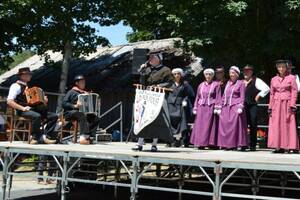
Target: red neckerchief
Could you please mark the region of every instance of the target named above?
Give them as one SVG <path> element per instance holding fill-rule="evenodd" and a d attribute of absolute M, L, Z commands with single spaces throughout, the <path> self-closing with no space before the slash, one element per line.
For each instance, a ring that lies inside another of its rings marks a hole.
<path fill-rule="evenodd" d="M 75 85 L 72 89 L 81 93 L 89 93 L 86 91 L 81 89 L 76 86 Z"/>

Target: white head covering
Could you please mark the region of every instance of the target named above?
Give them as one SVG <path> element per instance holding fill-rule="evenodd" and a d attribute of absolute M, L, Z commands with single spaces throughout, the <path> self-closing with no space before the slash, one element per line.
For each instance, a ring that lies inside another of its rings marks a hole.
<path fill-rule="evenodd" d="M 208 68 L 206 69 L 205 69 L 203 73 L 206 74 L 212 74 L 213 77 L 215 73 L 213 69 L 212 68 Z"/>
<path fill-rule="evenodd" d="M 231 66 L 229 71 L 233 71 L 237 73 L 239 76 L 240 72 L 240 69 L 236 66 Z"/>
<path fill-rule="evenodd" d="M 182 69 L 180 68 L 175 68 L 172 70 L 172 74 L 179 73 L 180 73 L 182 77 L 185 75 Z"/>

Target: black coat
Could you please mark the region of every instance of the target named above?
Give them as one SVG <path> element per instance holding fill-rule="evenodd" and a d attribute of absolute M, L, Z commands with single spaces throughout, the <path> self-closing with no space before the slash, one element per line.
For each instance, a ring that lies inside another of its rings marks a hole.
<path fill-rule="evenodd" d="M 173 89 L 173 92 L 169 93 L 167 99 L 168 106 L 171 124 L 172 126 L 172 132 L 173 134 L 177 134 L 181 133 L 187 129 L 187 124 L 189 120 L 189 118 L 192 113 L 192 104 L 194 97 L 195 99 L 195 94 L 192 88 L 187 82 L 184 82 L 177 86 L 174 82 L 170 88 Z M 183 101 L 186 101 L 187 105 L 187 106 L 183 107 Z"/>

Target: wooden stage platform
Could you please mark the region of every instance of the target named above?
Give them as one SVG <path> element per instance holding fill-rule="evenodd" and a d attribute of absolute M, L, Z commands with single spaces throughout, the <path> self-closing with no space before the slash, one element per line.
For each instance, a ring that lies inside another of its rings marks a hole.
<path fill-rule="evenodd" d="M 27 154 L 48 155 L 53 157 L 57 164 L 60 170 L 60 175 L 54 179 L 60 180 L 61 188 L 61 199 L 66 199 L 67 186 L 68 182 L 80 182 L 129 187 L 131 192 L 131 199 L 136 199 L 136 195 L 139 189 L 146 189 L 173 192 L 211 196 L 216 200 L 220 200 L 223 197 L 235 197 L 238 199 L 272 199 L 276 200 L 283 199 L 280 197 L 260 196 L 256 194 L 250 195 L 222 192 L 222 188 L 226 183 L 238 170 L 245 169 L 257 173 L 257 171 L 276 171 L 293 173 L 294 177 L 300 179 L 300 154 L 275 154 L 268 150 L 259 150 L 255 152 L 245 152 L 214 150 L 201 150 L 190 148 L 169 148 L 162 145 L 158 146 L 159 151 L 154 153 L 149 151 L 150 146 L 146 145 L 141 153 L 130 149 L 136 144 L 132 143 L 105 143 L 85 146 L 77 144 L 63 145 L 59 144 L 53 145 L 31 145 L 21 142 L 0 142 L 0 150 L 3 156 L 1 161 L 3 165 L 3 195 L 2 199 L 6 199 L 7 184 L 11 175 L 18 175 L 12 171 L 12 166 L 20 154 Z M 212 192 L 190 190 L 179 188 L 166 188 L 139 184 L 144 173 L 156 164 L 157 164 L 198 167 L 212 187 Z M 78 163 L 82 159 L 90 159 L 119 161 L 126 171 L 131 181 L 130 183 L 124 183 L 115 181 L 111 182 L 86 180 L 77 179 L 69 175 L 72 170 Z M 230 169 L 230 173 L 222 178 L 223 169 Z M 208 169 L 213 169 L 214 175 L 207 174 Z M 258 181 L 254 176 L 252 181 Z M 139 166 L 143 163 L 143 169 Z M 295 198 L 283 198 L 286 199 L 297 199 Z"/>

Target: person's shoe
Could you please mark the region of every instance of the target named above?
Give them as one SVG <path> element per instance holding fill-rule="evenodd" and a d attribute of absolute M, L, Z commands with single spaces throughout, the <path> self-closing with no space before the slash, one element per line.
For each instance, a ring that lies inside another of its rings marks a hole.
<path fill-rule="evenodd" d="M 81 138 L 79 142 L 81 145 L 87 145 L 91 144 L 91 141 L 89 139 L 85 139 Z"/>
<path fill-rule="evenodd" d="M 45 185 L 45 183 L 43 179 L 38 179 L 37 183 L 40 185 Z"/>
<path fill-rule="evenodd" d="M 34 139 L 31 139 L 29 144 L 35 145 L 33 144 L 38 144 L 38 141 Z"/>
<path fill-rule="evenodd" d="M 298 154 L 299 152 L 299 150 L 289 150 L 288 153 L 291 154 Z"/>
<path fill-rule="evenodd" d="M 181 140 L 177 140 L 174 142 L 174 146 L 177 147 L 181 147 Z"/>
<path fill-rule="evenodd" d="M 157 152 L 158 151 L 157 146 L 152 145 L 151 148 L 151 152 Z"/>
<path fill-rule="evenodd" d="M 46 138 L 44 140 L 45 145 L 46 144 L 55 144 L 56 142 L 56 140 L 53 140 Z"/>
<path fill-rule="evenodd" d="M 201 146 L 197 148 L 199 149 L 197 150 L 204 150 L 206 148 L 202 146 Z"/>
<path fill-rule="evenodd" d="M 245 152 L 246 151 L 246 147 L 240 147 L 238 150 L 238 151 Z"/>
<path fill-rule="evenodd" d="M 132 150 L 137 151 L 142 151 L 143 150 L 143 146 L 141 145 L 136 145 L 136 146 L 132 148 Z"/>
<path fill-rule="evenodd" d="M 283 149 L 277 149 L 272 152 L 274 153 L 285 153 L 285 150 Z"/>
<path fill-rule="evenodd" d="M 256 147 L 250 147 L 250 151 L 256 151 Z"/>
<path fill-rule="evenodd" d="M 55 184 L 56 183 L 55 180 L 51 179 L 47 179 L 46 182 L 46 184 Z"/>

